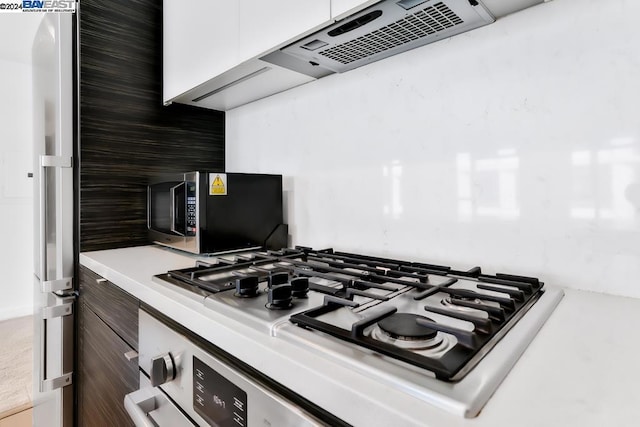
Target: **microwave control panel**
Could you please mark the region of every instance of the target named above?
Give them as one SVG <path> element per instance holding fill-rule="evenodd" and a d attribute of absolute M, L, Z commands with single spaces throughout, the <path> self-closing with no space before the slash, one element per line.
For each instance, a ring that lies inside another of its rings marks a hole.
<path fill-rule="evenodd" d="M 197 212 L 196 189 L 196 182 L 187 182 L 186 185 L 187 190 L 186 197 L 186 236 L 195 236 L 197 229 Z"/>

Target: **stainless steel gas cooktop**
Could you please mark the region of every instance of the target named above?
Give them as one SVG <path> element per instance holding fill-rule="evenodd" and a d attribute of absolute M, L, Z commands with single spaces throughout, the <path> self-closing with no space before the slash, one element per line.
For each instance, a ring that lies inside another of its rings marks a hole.
<path fill-rule="evenodd" d="M 468 417 L 475 417 L 515 363 L 563 296 L 563 291 L 545 285 L 536 278 L 507 274 L 485 275 L 479 266 L 459 271 L 447 266 L 375 257 L 331 250 L 315 250 L 306 246 L 278 251 L 257 251 L 221 256 L 187 269 L 171 271 L 155 277 L 159 283 L 178 286 L 203 296 L 205 305 L 228 317 L 279 339 L 307 348 L 314 348 L 330 361 L 345 365 L 431 404 Z"/>

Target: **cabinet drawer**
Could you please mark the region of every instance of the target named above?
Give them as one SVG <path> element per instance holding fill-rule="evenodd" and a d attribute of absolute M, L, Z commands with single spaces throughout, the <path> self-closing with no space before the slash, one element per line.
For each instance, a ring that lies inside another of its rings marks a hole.
<path fill-rule="evenodd" d="M 80 269 L 80 299 L 85 304 L 93 311 L 111 328 L 125 341 L 134 349 L 138 350 L 138 311 L 139 301 L 135 298 L 118 287 L 90 270 L 81 266 Z"/>
<path fill-rule="evenodd" d="M 134 426 L 126 411 L 123 403 L 125 395 L 139 388 L 139 374 L 137 358 L 129 359 L 126 354 L 131 352 L 131 347 L 123 340 L 94 313 L 86 304 L 79 304 L 79 355 L 77 380 L 78 394 L 78 426 Z"/>

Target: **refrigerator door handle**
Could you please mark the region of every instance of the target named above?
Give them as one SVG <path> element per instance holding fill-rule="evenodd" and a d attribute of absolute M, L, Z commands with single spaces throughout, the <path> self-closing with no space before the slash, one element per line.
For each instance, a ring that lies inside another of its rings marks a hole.
<path fill-rule="evenodd" d="M 55 390 L 66 386 L 72 384 L 72 373 L 68 373 L 58 377 L 51 379 L 42 380 L 40 390 L 42 392 L 47 392 Z"/>
<path fill-rule="evenodd" d="M 72 284 L 72 277 L 67 277 L 62 279 L 47 281 L 42 281 L 42 292 L 55 292 L 60 291 L 71 290 L 73 285 Z"/>
<path fill-rule="evenodd" d="M 72 303 L 67 303 L 65 304 L 52 306 L 43 308 L 42 312 L 42 316 L 43 320 L 66 316 L 72 314 Z"/>
<path fill-rule="evenodd" d="M 40 368 L 38 371 L 38 380 L 40 392 L 49 392 L 72 384 L 72 376 L 73 372 L 67 372 L 57 377 L 51 378 L 46 378 L 47 354 L 47 322 L 61 318 L 64 330 L 67 323 L 73 329 L 73 305 L 74 297 L 56 297 L 61 303 L 45 307 L 41 310 L 41 317 L 40 352 L 39 356 Z M 63 342 L 61 348 L 61 365 L 69 365 L 67 359 L 73 355 L 73 349 L 65 348 L 65 343 Z M 62 340 L 66 339 L 63 335 Z"/>
<path fill-rule="evenodd" d="M 47 243 L 46 238 L 47 229 L 46 218 L 48 210 L 47 203 L 47 181 L 46 168 L 50 167 L 67 168 L 72 167 L 72 158 L 64 156 L 40 155 L 40 162 L 39 197 L 40 201 L 39 206 L 39 219 L 40 229 L 39 237 L 40 259 L 40 270 L 39 275 L 40 279 L 43 283 L 43 293 L 47 280 Z"/>
<path fill-rule="evenodd" d="M 41 167 L 53 167 L 68 168 L 72 167 L 72 158 L 67 156 L 40 155 L 41 163 Z"/>

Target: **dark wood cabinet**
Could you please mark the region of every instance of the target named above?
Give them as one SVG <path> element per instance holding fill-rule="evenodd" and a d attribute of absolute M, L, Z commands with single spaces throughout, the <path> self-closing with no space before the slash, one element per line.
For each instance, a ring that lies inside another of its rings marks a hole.
<path fill-rule="evenodd" d="M 123 400 L 125 395 L 139 388 L 139 374 L 137 357 L 131 357 L 137 349 L 138 309 L 139 304 L 138 300 L 86 268 L 80 266 L 80 294 L 78 304 L 78 321 L 77 336 L 78 340 L 77 399 L 77 414 L 78 426 L 124 426 L 133 425 L 124 408 Z"/>
<path fill-rule="evenodd" d="M 139 301 L 113 284 L 87 268 L 81 266 L 80 271 L 80 284 L 79 288 L 82 301 L 124 340 L 128 345 L 137 351 L 138 341 L 138 313 Z"/>

